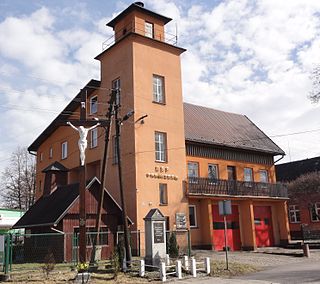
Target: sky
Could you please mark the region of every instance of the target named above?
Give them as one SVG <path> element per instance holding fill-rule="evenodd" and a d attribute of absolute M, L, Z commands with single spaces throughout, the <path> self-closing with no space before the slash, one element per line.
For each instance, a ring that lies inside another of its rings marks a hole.
<path fill-rule="evenodd" d="M 285 162 L 320 156 L 320 104 L 311 103 L 308 97 L 312 89 L 311 71 L 320 63 L 320 1 L 304 0 L 279 1 L 275 0 L 186 1 L 180 0 L 144 0 L 145 7 L 173 19 L 166 27 L 166 33 L 177 34 L 179 46 L 188 49 L 182 56 L 182 76 L 184 101 L 217 109 L 246 115 L 276 143 L 287 153 L 281 162 Z M 114 32 L 105 24 L 131 4 L 131 1 L 71 0 L 0 0 L 0 171 L 9 163 L 11 153 L 19 146 L 29 146 L 66 105 L 90 79 L 100 79 L 99 62 L 93 58 L 102 51 L 102 45 Z"/>

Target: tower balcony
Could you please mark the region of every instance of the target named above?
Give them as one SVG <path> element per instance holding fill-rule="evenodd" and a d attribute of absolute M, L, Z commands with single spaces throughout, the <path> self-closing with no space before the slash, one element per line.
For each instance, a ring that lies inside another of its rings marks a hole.
<path fill-rule="evenodd" d="M 253 182 L 237 181 L 229 180 L 213 179 L 205 178 L 196 177 L 192 178 L 188 178 L 185 182 L 187 196 L 213 196 L 217 197 L 224 196 L 222 197 L 230 196 L 245 197 L 243 196 L 258 197 L 283 198 L 288 198 L 287 188 L 284 184 L 278 183 L 269 183 Z"/>
<path fill-rule="evenodd" d="M 136 22 L 132 21 L 134 22 L 128 24 L 117 30 L 116 30 L 114 34 L 102 43 L 102 51 L 106 50 L 114 44 L 122 39 L 132 33 L 137 34 L 159 41 L 164 42 L 171 45 L 177 46 L 177 40 L 178 42 L 177 34 L 170 33 L 168 32 L 164 32 L 163 27 L 159 28 L 158 29 L 155 25 L 150 32 L 150 30 L 146 30 L 145 24 L 144 23 Z"/>

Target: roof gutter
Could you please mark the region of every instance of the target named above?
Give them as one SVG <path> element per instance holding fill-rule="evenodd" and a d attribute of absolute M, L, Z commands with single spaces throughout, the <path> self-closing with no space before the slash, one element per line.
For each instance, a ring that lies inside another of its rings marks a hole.
<path fill-rule="evenodd" d="M 64 232 L 57 229 L 53 227 L 50 228 L 50 229 L 56 232 L 64 235 L 65 233 Z"/>
<path fill-rule="evenodd" d="M 275 161 L 274 162 L 275 165 L 276 163 L 284 158 L 285 154 L 282 154 L 280 158 Z"/>
<path fill-rule="evenodd" d="M 29 150 L 28 149 L 28 153 L 34 156 L 37 156 L 37 152 Z"/>

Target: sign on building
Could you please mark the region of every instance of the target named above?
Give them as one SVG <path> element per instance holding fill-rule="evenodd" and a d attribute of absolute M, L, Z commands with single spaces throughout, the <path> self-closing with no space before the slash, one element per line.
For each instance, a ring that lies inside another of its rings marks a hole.
<path fill-rule="evenodd" d="M 219 215 L 231 215 L 232 213 L 232 211 L 231 200 L 222 200 L 224 201 L 219 201 L 218 205 L 219 207 Z"/>

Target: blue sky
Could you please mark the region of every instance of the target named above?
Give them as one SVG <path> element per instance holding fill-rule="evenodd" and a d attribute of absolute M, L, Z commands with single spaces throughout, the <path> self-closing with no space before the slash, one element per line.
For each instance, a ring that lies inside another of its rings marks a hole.
<path fill-rule="evenodd" d="M 182 57 L 183 96 L 186 102 L 212 107 L 221 110 L 245 114 L 278 144 L 287 154 L 285 161 L 309 158 L 320 155 L 320 123 L 319 116 L 320 104 L 311 104 L 307 97 L 311 89 L 310 73 L 315 66 L 320 63 L 320 23 L 319 19 L 320 1 L 293 0 L 289 1 L 266 0 L 256 1 L 242 0 L 216 1 L 146 0 L 145 7 L 174 19 L 167 27 L 167 32 L 173 33 L 178 26 L 178 44 L 188 50 Z M 70 0 L 64 1 L 0 0 L 0 118 L 2 122 L 0 129 L 0 170 L 5 166 L 12 151 L 18 146 L 28 146 L 33 141 L 76 94 L 80 88 L 92 78 L 99 79 L 99 63 L 93 58 L 101 52 L 102 43 L 112 35 L 112 30 L 104 25 L 114 16 L 133 2 L 127 1 L 92 1 Z"/>

